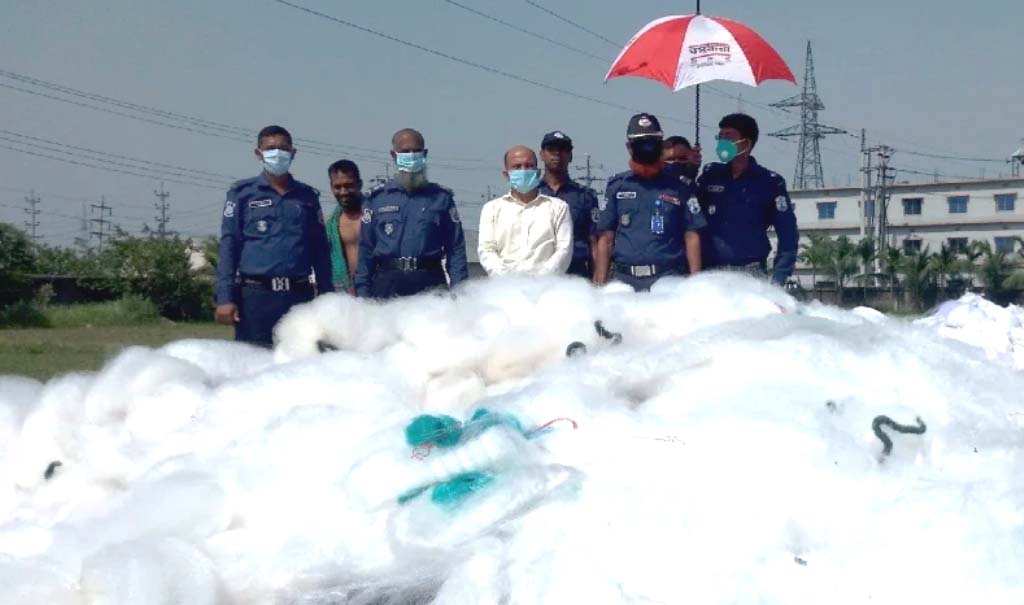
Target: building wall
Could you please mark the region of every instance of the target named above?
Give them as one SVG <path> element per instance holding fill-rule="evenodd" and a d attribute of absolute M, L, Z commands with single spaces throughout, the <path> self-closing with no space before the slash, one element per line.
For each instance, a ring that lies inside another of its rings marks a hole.
<path fill-rule="evenodd" d="M 997 238 L 1024 237 L 1024 178 L 1002 178 L 976 181 L 893 185 L 888 208 L 889 244 L 902 247 L 919 246 L 935 252 L 952 238 L 987 241 L 994 246 Z M 845 187 L 826 189 L 800 190 L 791 192 L 803 245 L 810 233 L 822 233 L 832 236 L 846 235 L 855 241 L 861 238 L 861 188 Z M 953 196 L 968 196 L 967 213 L 950 213 L 949 200 Z M 1011 210 L 997 210 L 996 196 L 1002 194 L 1013 196 L 1015 207 Z M 805 286 L 810 284 L 809 268 L 798 262 L 797 270 L 798 280 Z M 920 199 L 920 214 L 905 213 L 904 200 Z M 819 204 L 834 203 L 834 218 L 827 218 L 819 216 Z"/>

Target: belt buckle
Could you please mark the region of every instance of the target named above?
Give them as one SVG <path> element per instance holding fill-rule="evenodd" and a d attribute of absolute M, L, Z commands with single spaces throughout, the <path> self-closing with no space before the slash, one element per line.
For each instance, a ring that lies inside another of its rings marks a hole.
<path fill-rule="evenodd" d="M 417 269 L 417 261 L 416 257 L 399 257 L 399 266 L 401 270 L 406 271 L 412 271 Z"/>
<path fill-rule="evenodd" d="M 290 279 L 287 277 L 272 277 L 271 280 L 271 290 L 275 292 L 285 292 L 290 291 Z"/>
<path fill-rule="evenodd" d="M 653 267 L 649 265 L 644 265 L 642 266 L 637 266 L 633 267 L 633 275 L 636 277 L 648 277 L 654 275 Z"/>

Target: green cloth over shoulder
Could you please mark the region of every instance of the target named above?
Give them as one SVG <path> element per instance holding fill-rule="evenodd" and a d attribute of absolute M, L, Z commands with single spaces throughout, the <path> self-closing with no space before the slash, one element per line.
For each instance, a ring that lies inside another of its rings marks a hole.
<path fill-rule="evenodd" d="M 327 235 L 330 247 L 332 274 L 332 282 L 336 291 L 347 292 L 351 289 L 351 276 L 344 253 L 339 227 L 339 222 L 342 211 L 341 205 L 337 205 L 325 225 Z"/>

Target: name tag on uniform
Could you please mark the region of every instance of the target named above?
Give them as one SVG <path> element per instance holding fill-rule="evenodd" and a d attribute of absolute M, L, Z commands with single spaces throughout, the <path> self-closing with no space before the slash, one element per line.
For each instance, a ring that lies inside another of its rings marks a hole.
<path fill-rule="evenodd" d="M 662 194 L 658 196 L 659 200 L 676 205 L 680 205 L 680 201 L 677 197 L 666 194 Z"/>
<path fill-rule="evenodd" d="M 270 199 L 264 199 L 262 200 L 253 200 L 248 203 L 248 207 L 251 208 L 270 207 L 274 202 Z"/>
<path fill-rule="evenodd" d="M 637 195 L 636 191 L 621 191 L 616 193 L 616 199 L 636 199 Z"/>
<path fill-rule="evenodd" d="M 707 188 L 708 191 L 714 193 L 719 193 L 723 191 L 724 191 L 724 186 L 720 185 L 709 185 Z"/>
<path fill-rule="evenodd" d="M 391 205 L 389 206 L 384 206 L 378 209 L 377 212 L 380 213 L 397 212 L 401 209 L 396 205 Z"/>

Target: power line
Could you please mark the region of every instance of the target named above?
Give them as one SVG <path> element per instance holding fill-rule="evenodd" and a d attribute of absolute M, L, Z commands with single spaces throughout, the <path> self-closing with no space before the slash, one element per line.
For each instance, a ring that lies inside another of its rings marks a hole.
<path fill-rule="evenodd" d="M 214 136 L 209 130 L 219 131 L 221 137 L 252 143 L 252 129 L 152 107 L 84 91 L 57 83 L 1 69 L 0 76 L 51 91 L 157 117 L 166 120 L 171 120 L 206 129 L 198 131 L 188 126 L 168 124 L 86 104 L 6 84 L 0 83 L 1 87 L 111 113 L 156 124 L 202 134 Z M 296 136 L 295 141 L 312 153 L 319 155 L 353 155 L 350 150 L 363 151 L 386 157 L 386 153 L 378 149 L 346 144 L 337 144 Z M 480 158 L 463 158 L 436 156 L 440 161 L 480 163 Z M 377 159 L 362 155 L 361 159 Z"/>
<path fill-rule="evenodd" d="M 904 154 L 929 158 L 965 162 L 998 163 L 1005 163 L 1006 159 L 982 158 L 945 155 L 928 153 L 911 151 L 904 148 L 898 148 L 897 151 Z"/>
<path fill-rule="evenodd" d="M 584 56 L 600 61 L 604 64 L 608 59 L 568 45 L 553 39 L 523 28 L 468 6 L 462 4 L 453 0 L 441 0 L 447 3 L 488 20 L 492 21 L 518 32 L 522 33 Z"/>
<path fill-rule="evenodd" d="M 621 44 L 613 41 L 583 26 L 578 24 L 567 18 L 554 12 L 547 8 L 531 0 L 525 0 L 526 3 L 562 21 L 567 24 L 611 45 L 617 48 L 621 48 Z"/>
<path fill-rule="evenodd" d="M 621 110 L 633 112 L 637 111 L 636 109 L 575 92 L 528 78 L 427 47 L 336 17 L 284 0 L 274 0 L 275 2 L 302 12 L 405 46 L 436 56 L 510 79 L 564 95 Z M 695 123 L 673 116 L 665 116 L 667 119 L 688 124 Z"/>

